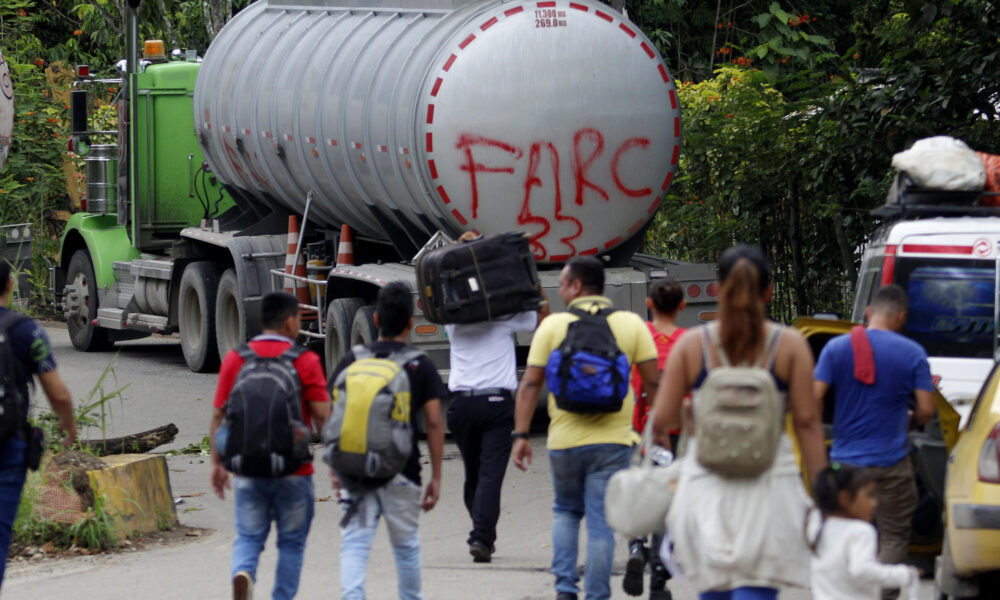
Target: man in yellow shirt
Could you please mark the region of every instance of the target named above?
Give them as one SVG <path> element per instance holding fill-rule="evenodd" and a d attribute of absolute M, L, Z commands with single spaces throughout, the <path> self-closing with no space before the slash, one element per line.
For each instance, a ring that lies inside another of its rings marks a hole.
<path fill-rule="evenodd" d="M 604 600 L 610 598 L 610 579 L 614 548 L 614 535 L 604 518 L 604 496 L 607 483 L 613 473 L 627 466 L 631 455 L 633 398 L 631 387 L 626 385 L 627 391 L 619 411 L 586 414 L 559 409 L 552 393 L 547 397 L 550 422 L 547 441 L 554 491 L 553 556 L 552 571 L 556 578 L 557 600 L 576 600 L 578 591 L 577 557 L 580 520 L 586 515 L 588 537 L 584 589 L 586 600 Z M 525 470 L 532 459 L 532 451 L 528 438 L 530 423 L 536 407 L 550 354 L 559 348 L 567 334 L 568 325 L 580 317 L 570 312 L 551 314 L 540 324 L 532 341 L 525 370 L 516 397 L 513 460 L 518 469 Z M 656 346 L 642 318 L 628 310 L 608 313 L 607 321 L 618 347 L 632 365 L 637 366 L 647 393 L 653 398 L 658 375 Z M 569 309 L 592 311 L 611 307 L 611 301 L 603 296 L 604 272 L 601 262 L 594 257 L 578 257 L 569 261 L 560 274 L 559 296 Z"/>

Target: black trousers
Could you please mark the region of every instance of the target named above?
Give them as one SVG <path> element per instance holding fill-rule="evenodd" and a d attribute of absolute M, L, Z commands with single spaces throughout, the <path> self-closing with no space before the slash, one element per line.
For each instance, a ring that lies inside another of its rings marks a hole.
<path fill-rule="evenodd" d="M 499 518 L 501 489 L 512 446 L 511 434 L 514 424 L 514 400 L 512 394 L 500 395 L 456 396 L 452 398 L 447 415 L 447 424 L 463 458 L 465 470 L 464 501 L 473 523 L 468 542 L 478 540 L 491 547 L 496 538 L 496 526 Z"/>

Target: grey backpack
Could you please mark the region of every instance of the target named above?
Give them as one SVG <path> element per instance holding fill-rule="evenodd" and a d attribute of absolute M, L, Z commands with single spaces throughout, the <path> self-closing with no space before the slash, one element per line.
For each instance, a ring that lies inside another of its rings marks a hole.
<path fill-rule="evenodd" d="M 698 462 L 706 469 L 726 477 L 754 477 L 769 469 L 774 462 L 783 429 L 784 403 L 770 370 L 775 359 L 780 327 L 769 323 L 762 352 L 753 365 L 733 366 L 721 346 L 718 324 L 710 324 L 703 329 L 703 344 L 704 360 L 707 376 L 695 394 L 693 403 Z M 710 348 L 714 348 L 721 364 L 711 368 Z"/>
<path fill-rule="evenodd" d="M 360 345 L 351 349 L 356 360 L 340 372 L 333 386 L 333 402 L 332 415 L 323 427 L 324 460 L 340 477 L 387 480 L 402 471 L 413 450 L 413 434 L 410 417 L 410 381 L 405 365 L 424 354 L 419 350 L 409 347 L 379 358 L 368 348 Z"/>

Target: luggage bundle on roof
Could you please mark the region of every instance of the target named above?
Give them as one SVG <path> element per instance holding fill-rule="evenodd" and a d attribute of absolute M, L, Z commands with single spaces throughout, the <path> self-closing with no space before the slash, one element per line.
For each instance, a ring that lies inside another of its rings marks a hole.
<path fill-rule="evenodd" d="M 871 212 L 876 216 L 894 218 L 958 215 L 1000 215 L 1000 157 L 974 151 L 960 140 L 945 136 L 920 139 L 909 150 L 894 155 L 892 163 L 897 175 L 888 193 L 885 205 Z"/>

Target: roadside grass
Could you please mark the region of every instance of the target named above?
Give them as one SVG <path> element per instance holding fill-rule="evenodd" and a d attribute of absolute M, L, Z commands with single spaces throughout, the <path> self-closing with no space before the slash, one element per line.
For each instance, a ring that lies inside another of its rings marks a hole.
<path fill-rule="evenodd" d="M 19 550 L 35 546 L 43 546 L 50 542 L 53 549 L 80 548 L 95 551 L 107 550 L 115 546 L 117 542 L 113 526 L 113 514 L 107 509 L 105 495 L 95 493 L 93 505 L 87 508 L 83 516 L 71 524 L 60 523 L 41 516 L 38 504 L 42 494 L 48 484 L 47 476 L 43 469 L 35 472 L 29 472 L 23 490 L 13 528 L 11 554 L 17 554 Z M 69 492 L 74 491 L 67 481 L 62 486 Z"/>
<path fill-rule="evenodd" d="M 13 528 L 12 554 L 23 548 L 51 544 L 51 548 L 79 548 L 95 551 L 106 550 L 115 547 L 118 542 L 114 532 L 113 520 L 115 516 L 107 505 L 107 498 L 102 494 L 93 493 L 92 505 L 86 508 L 83 516 L 70 524 L 63 524 L 44 517 L 38 507 L 46 487 L 50 485 L 44 466 L 64 450 L 72 450 L 96 456 L 95 452 L 88 446 L 82 446 L 78 443 L 68 449 L 62 447 L 57 415 L 45 410 L 31 420 L 33 425 L 41 427 L 45 434 L 46 450 L 41 469 L 27 474 Z M 86 398 L 79 401 L 74 412 L 78 428 L 100 428 L 102 439 L 106 439 L 109 414 L 107 403 L 117 398 L 124 404 L 123 393 L 131 384 L 120 385 L 114 370 L 117 353 L 108 364 Z M 67 493 L 75 493 L 72 476 L 61 484 Z"/>

